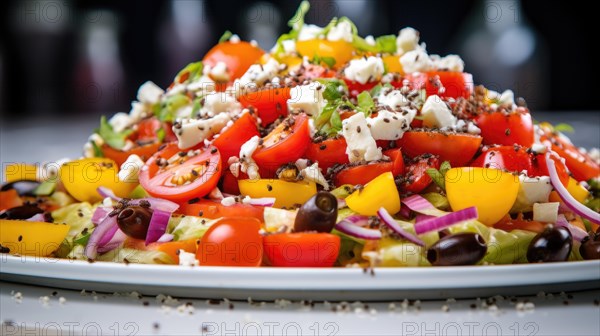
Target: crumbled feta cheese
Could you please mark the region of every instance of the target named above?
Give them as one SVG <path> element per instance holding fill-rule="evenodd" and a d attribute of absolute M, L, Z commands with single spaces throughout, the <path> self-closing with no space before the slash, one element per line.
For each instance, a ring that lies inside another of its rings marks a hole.
<path fill-rule="evenodd" d="M 196 259 L 196 255 L 193 253 L 186 252 L 185 250 L 181 249 L 179 249 L 178 253 L 179 261 L 179 265 L 186 266 L 198 266 L 200 262 Z"/>
<path fill-rule="evenodd" d="M 551 202 L 547 203 L 533 203 L 533 220 L 546 223 L 556 223 L 558 214 L 558 211 L 560 204 L 559 202 Z"/>
<path fill-rule="evenodd" d="M 318 162 L 316 162 L 310 166 L 306 167 L 299 172 L 299 176 L 303 176 L 304 180 L 311 181 L 323 186 L 324 190 L 329 190 L 329 186 L 318 165 Z"/>
<path fill-rule="evenodd" d="M 544 203 L 548 201 L 552 188 L 549 177 L 545 176 L 535 177 L 531 178 L 524 174 L 519 176 L 520 184 L 518 195 L 512 210 L 514 211 L 525 212 L 532 210 L 533 204 L 538 203 Z"/>
<path fill-rule="evenodd" d="M 323 28 L 312 24 L 304 24 L 300 30 L 298 34 L 298 36 L 297 40 L 300 41 L 309 40 L 318 38 L 321 34 L 323 30 Z"/>
<path fill-rule="evenodd" d="M 122 164 L 118 173 L 118 179 L 124 182 L 137 183 L 138 181 L 139 173 L 144 165 L 144 161 L 136 154 L 133 154 L 128 157 L 126 161 Z"/>
<path fill-rule="evenodd" d="M 363 113 L 358 113 L 346 119 L 342 123 L 342 133 L 347 143 L 346 153 L 348 156 L 350 162 L 367 161 L 372 161 L 382 159 L 382 153 L 381 149 L 377 147 L 375 140 L 372 136 L 367 124 L 366 119 Z"/>
<path fill-rule="evenodd" d="M 366 58 L 362 58 L 351 60 L 348 66 L 344 70 L 344 74 L 347 79 L 355 81 L 359 83 L 364 84 L 368 82 L 376 81 L 380 80 L 384 72 L 384 65 L 382 60 L 380 57 L 370 56 Z"/>
<path fill-rule="evenodd" d="M 173 127 L 173 131 L 178 139 L 178 145 L 180 149 L 184 149 L 192 147 L 208 138 L 221 130 L 231 118 L 227 113 L 221 113 L 209 119 L 181 119 L 177 120 Z"/>
<path fill-rule="evenodd" d="M 41 296 L 40 295 L 39 300 L 43 306 L 49 306 L 50 302 L 50 298 L 47 296 Z"/>
<path fill-rule="evenodd" d="M 500 95 L 498 103 L 500 106 L 504 106 L 511 107 L 516 104 L 515 103 L 514 96 L 514 92 L 511 90 L 506 90 Z"/>
<path fill-rule="evenodd" d="M 330 29 L 327 35 L 327 40 L 332 41 L 340 41 L 353 42 L 353 36 L 352 27 L 348 21 L 341 21 Z"/>
<path fill-rule="evenodd" d="M 418 31 L 410 27 L 406 27 L 400 31 L 396 40 L 397 50 L 397 55 L 402 55 L 408 52 L 419 48 L 419 35 L 420 35 Z"/>
<path fill-rule="evenodd" d="M 469 121 L 467 125 L 467 133 L 477 135 L 481 133 L 481 129 L 474 124 L 474 123 Z"/>
<path fill-rule="evenodd" d="M 440 97 L 436 95 L 430 95 L 427 99 L 421 110 L 421 114 L 423 118 L 423 125 L 427 127 L 434 128 L 453 127 L 456 122 L 456 117 L 452 115 L 451 111 L 444 101 Z"/>
<path fill-rule="evenodd" d="M 377 97 L 378 105 L 389 106 L 392 110 L 400 111 L 401 107 L 407 106 L 410 103 L 407 97 L 403 95 L 400 90 L 387 90 L 383 89 Z"/>
<path fill-rule="evenodd" d="M 137 101 L 133 101 L 131 104 L 131 109 L 129 113 L 129 117 L 131 118 L 132 123 L 136 123 L 138 122 L 147 116 L 148 112 L 146 108 L 145 104 L 141 103 Z"/>
<path fill-rule="evenodd" d="M 237 43 L 241 42 L 241 41 L 240 37 L 236 34 L 234 34 L 230 37 L 229 42 L 233 43 Z"/>
<path fill-rule="evenodd" d="M 229 196 L 222 199 L 221 200 L 221 204 L 224 206 L 231 206 L 237 203 L 235 197 L 231 196 Z"/>
<path fill-rule="evenodd" d="M 441 128 L 442 132 L 443 131 L 466 132 L 467 133 L 476 135 L 481 133 L 481 130 L 471 121 L 466 121 L 462 119 L 459 119 L 454 125 Z"/>
<path fill-rule="evenodd" d="M 282 45 L 285 53 L 287 54 L 291 54 L 296 52 L 296 43 L 294 40 L 290 39 L 291 40 L 286 40 L 282 41 Z"/>
<path fill-rule="evenodd" d="M 201 117 L 212 117 L 220 113 L 225 112 L 236 112 L 241 109 L 241 105 L 235 97 L 225 92 L 213 92 L 204 96 L 204 104 L 200 110 L 199 113 Z"/>
<path fill-rule="evenodd" d="M 452 54 L 444 57 L 436 58 L 433 62 L 436 69 L 441 71 L 462 72 L 464 71 L 464 61 L 457 55 Z"/>
<path fill-rule="evenodd" d="M 302 170 L 308 167 L 308 164 L 311 162 L 307 159 L 299 158 L 301 159 L 296 160 L 295 165 L 296 166 L 298 170 Z"/>
<path fill-rule="evenodd" d="M 434 65 L 428 54 L 424 50 L 418 49 L 416 50 L 408 51 L 400 57 L 400 62 L 405 73 L 422 72 L 431 71 L 434 67 Z"/>
<path fill-rule="evenodd" d="M 175 84 L 174 86 L 167 90 L 167 91 L 165 94 L 166 97 L 169 97 L 185 93 L 186 89 L 187 89 L 186 84 L 182 83 L 178 83 L 180 84 Z"/>
<path fill-rule="evenodd" d="M 375 46 L 376 45 L 376 41 L 374 37 L 371 35 L 369 35 L 364 38 L 364 39 L 366 43 L 372 46 Z"/>
<path fill-rule="evenodd" d="M 201 97 L 216 91 L 216 85 L 212 78 L 208 77 L 208 75 L 204 75 L 196 80 L 190 83 L 186 86 L 187 91 L 195 93 L 196 96 Z"/>
<path fill-rule="evenodd" d="M 240 163 L 240 170 L 248 175 L 249 179 L 259 179 L 260 177 L 258 170 L 258 166 L 253 159 L 252 156 L 254 152 L 258 147 L 260 139 L 258 136 L 254 136 L 243 144 L 240 149 L 240 153 L 239 157 Z"/>
<path fill-rule="evenodd" d="M 371 136 L 376 140 L 396 140 L 402 137 L 405 131 L 410 130 L 410 124 L 416 113 L 413 114 L 409 113 L 405 115 L 398 113 L 383 110 L 378 112 L 377 116 L 367 118 L 367 123 L 370 127 Z"/>
<path fill-rule="evenodd" d="M 600 164 L 600 149 L 596 148 L 593 148 L 588 151 L 588 156 L 594 161 L 599 164 Z"/>
<path fill-rule="evenodd" d="M 241 78 L 237 79 L 234 83 L 234 88 L 238 94 L 242 94 L 246 90 L 254 87 L 262 86 L 266 82 L 274 77 L 279 73 L 280 69 L 280 65 L 274 58 L 270 58 L 266 64 L 255 64 L 251 65 Z"/>
<path fill-rule="evenodd" d="M 161 97 L 164 93 L 164 90 L 163 90 L 151 81 L 147 81 L 138 89 L 137 98 L 139 102 L 150 104 L 155 104 L 159 102 Z"/>
<path fill-rule="evenodd" d="M 288 110 L 300 109 L 309 115 L 318 115 L 325 105 L 325 101 L 323 98 L 323 85 L 317 82 L 313 82 L 307 85 L 301 85 L 291 88 L 290 93 L 291 98 L 287 100 Z"/>
<path fill-rule="evenodd" d="M 531 148 L 532 151 L 539 154 L 543 154 L 546 153 L 547 149 L 547 147 L 546 146 L 542 144 L 534 143 Z"/>
<path fill-rule="evenodd" d="M 293 228 L 293 224 L 295 220 L 297 212 L 296 210 L 288 210 L 270 207 L 264 207 L 264 216 L 265 230 L 268 232 L 280 232 L 284 231 L 287 232 Z"/>
<path fill-rule="evenodd" d="M 215 64 L 215 66 L 210 69 L 210 77 L 216 81 L 223 82 L 227 82 L 230 80 L 230 76 L 228 72 L 227 71 L 227 66 L 225 62 L 220 61 Z"/>
<path fill-rule="evenodd" d="M 121 132 L 131 125 L 132 122 L 130 117 L 127 113 L 119 112 L 112 116 L 110 120 L 108 122 L 111 126 L 115 132 Z"/>

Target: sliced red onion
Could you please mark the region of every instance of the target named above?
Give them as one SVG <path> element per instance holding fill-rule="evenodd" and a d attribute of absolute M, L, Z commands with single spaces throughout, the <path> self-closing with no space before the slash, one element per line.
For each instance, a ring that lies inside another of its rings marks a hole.
<path fill-rule="evenodd" d="M 371 229 L 367 228 L 357 225 L 351 221 L 347 218 L 342 220 L 335 225 L 335 229 L 341 232 L 354 237 L 362 239 L 370 240 L 374 240 L 381 239 L 382 235 L 378 229 Z"/>
<path fill-rule="evenodd" d="M 273 197 L 266 197 L 262 198 L 250 198 L 250 200 L 245 204 L 248 204 L 256 206 L 273 206 L 275 202 L 276 199 Z"/>
<path fill-rule="evenodd" d="M 600 224 L 600 214 L 580 203 L 574 198 L 562 184 L 559 178 L 555 165 L 554 160 L 550 158 L 549 152 L 547 153 L 545 158 L 549 173 L 550 177 L 551 183 L 567 207 L 571 209 L 575 213 L 580 216 L 596 224 Z"/>
<path fill-rule="evenodd" d="M 419 213 L 432 216 L 436 216 L 438 217 L 447 214 L 446 212 L 440 210 L 435 207 L 427 200 L 423 197 L 417 194 L 415 194 L 403 199 L 402 198 L 402 203 L 406 205 L 409 209 Z"/>
<path fill-rule="evenodd" d="M 174 235 L 168 233 L 164 233 L 157 241 L 159 243 L 163 243 L 172 241 L 174 239 Z"/>
<path fill-rule="evenodd" d="M 101 238 L 98 244 L 99 248 L 103 247 L 111 241 L 117 231 L 121 231 L 120 230 L 117 224 L 116 226 L 111 227 Z"/>
<path fill-rule="evenodd" d="M 399 212 L 400 216 L 404 217 L 405 218 L 410 218 L 411 212 L 410 208 L 404 204 L 401 204 L 401 208 Z"/>
<path fill-rule="evenodd" d="M 145 244 L 147 245 L 151 243 L 156 242 L 165 232 L 172 213 L 156 209 L 153 212 L 149 225 L 148 230 L 146 235 Z"/>
<path fill-rule="evenodd" d="M 150 203 L 152 209 L 160 210 L 169 212 L 173 212 L 179 208 L 179 204 L 164 199 L 149 197 L 145 198 L 133 199 L 128 203 L 135 205 L 144 200 Z M 116 196 L 113 191 L 105 187 L 99 187 L 97 190 L 99 194 L 103 197 L 108 197 L 116 201 L 120 201 L 122 198 Z"/>
<path fill-rule="evenodd" d="M 403 229 L 394 219 L 385 208 L 381 207 L 377 212 L 380 219 L 393 231 L 402 237 L 420 246 L 425 246 L 425 244 L 422 240 L 408 232 Z"/>
<path fill-rule="evenodd" d="M 362 227 L 366 226 L 368 223 L 368 218 L 367 216 L 359 215 L 351 215 L 347 217 L 344 219 L 355 225 Z"/>
<path fill-rule="evenodd" d="M 415 224 L 415 231 L 417 234 L 421 234 L 433 231 L 438 231 L 453 225 L 469 220 L 473 220 L 478 218 L 477 208 L 473 207 L 470 207 L 465 209 L 449 213 L 443 216 L 439 217 L 432 218 Z"/>
<path fill-rule="evenodd" d="M 420 223 L 424 221 L 432 219 L 432 218 L 436 218 L 436 216 L 433 216 L 421 214 L 417 214 L 416 218 L 415 219 L 415 223 Z"/>
<path fill-rule="evenodd" d="M 583 230 L 567 221 L 564 215 L 560 214 L 559 213 L 557 220 L 555 224 L 557 226 L 561 226 L 567 228 L 570 232 L 574 239 L 578 241 L 582 241 L 584 238 L 588 236 L 588 234 Z"/>
<path fill-rule="evenodd" d="M 98 225 L 112 210 L 111 208 L 105 207 L 97 207 L 92 216 L 91 220 L 93 224 Z"/>
<path fill-rule="evenodd" d="M 36 214 L 30 218 L 26 219 L 26 221 L 33 222 L 45 222 L 46 220 L 46 219 L 43 213 L 40 213 Z"/>
<path fill-rule="evenodd" d="M 338 204 L 337 208 L 340 209 L 347 207 L 347 203 L 346 203 L 345 199 L 337 198 L 337 204 Z"/>
<path fill-rule="evenodd" d="M 104 253 L 112 250 L 119 247 L 124 242 L 127 237 L 125 233 L 119 229 L 117 229 L 112 237 L 106 244 L 99 246 L 97 251 L 100 253 Z"/>
<path fill-rule="evenodd" d="M 91 234 L 88 242 L 85 248 L 85 256 L 90 259 L 95 259 L 97 255 L 98 249 L 100 247 L 100 243 L 103 239 L 105 235 L 111 235 L 111 239 L 114 235 L 115 231 L 113 231 L 116 226 L 118 228 L 116 216 L 106 216 L 97 226 Z"/>

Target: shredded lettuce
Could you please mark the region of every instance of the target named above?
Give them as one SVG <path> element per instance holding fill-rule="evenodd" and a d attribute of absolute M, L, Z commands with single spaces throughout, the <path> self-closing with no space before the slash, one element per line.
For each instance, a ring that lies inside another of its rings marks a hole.
<path fill-rule="evenodd" d="M 431 266 L 425 256 L 425 249 L 422 247 L 412 243 L 397 240 L 390 237 L 385 237 L 377 241 L 368 241 L 365 245 L 362 255 L 363 259 L 369 260 L 371 266 L 390 267 Z"/>
<path fill-rule="evenodd" d="M 203 218 L 195 216 L 172 216 L 168 224 L 166 232 L 174 235 L 174 239 L 175 241 L 191 239 L 197 238 L 201 238 L 208 229 L 216 220 Z"/>
<path fill-rule="evenodd" d="M 125 130 L 121 132 L 115 132 L 112 126 L 107 122 L 106 116 L 101 116 L 100 127 L 96 131 L 99 135 L 107 144 L 113 148 L 121 150 L 125 145 L 127 137 L 134 131 L 130 129 Z"/>
<path fill-rule="evenodd" d="M 197 80 L 202 77 L 203 73 L 203 64 L 200 60 L 199 62 L 195 62 L 191 63 L 186 66 L 181 70 L 177 74 L 174 79 L 174 83 L 191 83 Z M 187 74 L 187 79 L 181 82 L 181 77 Z"/>
<path fill-rule="evenodd" d="M 443 195 L 439 193 L 432 192 L 424 194 L 420 195 L 422 196 L 428 201 L 435 207 L 440 210 L 446 211 L 450 211 L 450 207 L 448 199 Z"/>
<path fill-rule="evenodd" d="M 373 111 L 375 111 L 376 106 L 369 92 L 367 91 L 362 91 L 357 97 L 357 103 L 358 111 L 362 112 L 366 117 L 370 116 Z"/>
<path fill-rule="evenodd" d="M 300 32 L 304 25 L 305 15 L 309 11 L 310 7 L 310 3 L 306 0 L 301 2 L 294 16 L 288 21 L 288 26 L 292 29 L 289 33 L 281 35 L 278 39 L 276 43 L 276 49 L 275 53 L 280 54 L 284 53 L 283 41 L 288 40 L 296 40 Z"/>
<path fill-rule="evenodd" d="M 145 250 L 140 250 L 128 248 L 118 248 L 98 256 L 96 260 L 99 261 L 105 261 L 123 263 L 156 264 L 174 264 L 174 262 L 169 255 L 161 251 Z"/>
<path fill-rule="evenodd" d="M 191 102 L 190 98 L 186 94 L 180 93 L 182 94 L 176 94 L 168 97 L 159 104 L 156 105 L 154 112 L 158 119 L 162 121 L 171 122 L 175 120 L 176 116 L 178 110 L 183 107 L 190 104 Z"/>
<path fill-rule="evenodd" d="M 91 232 L 94 228 L 91 219 L 96 207 L 86 202 L 71 204 L 54 211 L 51 214 L 55 223 L 65 223 L 70 225 L 70 229 L 58 250 L 54 253 L 59 257 L 64 257 L 68 255 L 77 243 L 75 242 L 83 242 L 82 237 Z"/>
<path fill-rule="evenodd" d="M 435 168 L 429 168 L 425 171 L 434 182 L 437 185 L 443 190 L 445 190 L 445 176 L 446 172 L 450 170 L 451 166 L 449 162 L 448 161 L 444 161 L 440 166 L 439 170 Z"/>

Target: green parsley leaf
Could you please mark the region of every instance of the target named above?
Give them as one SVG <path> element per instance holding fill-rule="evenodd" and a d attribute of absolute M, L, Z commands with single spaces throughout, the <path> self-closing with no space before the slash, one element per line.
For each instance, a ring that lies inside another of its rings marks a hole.
<path fill-rule="evenodd" d="M 325 88 L 323 91 L 323 98 L 327 100 L 329 102 L 333 102 L 339 99 L 343 96 L 339 89 L 339 81 L 331 81 L 325 84 Z"/>
<path fill-rule="evenodd" d="M 440 166 L 440 170 L 433 168 L 427 168 L 426 173 L 430 176 L 434 183 L 435 183 L 443 190 L 445 190 L 445 175 L 447 171 L 451 169 L 450 163 L 448 161 L 444 161 Z"/>
<path fill-rule="evenodd" d="M 219 41 L 219 43 L 222 43 L 228 41 L 233 35 L 232 31 L 226 30 L 220 38 Z"/>
<path fill-rule="evenodd" d="M 183 94 L 178 94 L 167 97 L 161 104 L 156 115 L 160 121 L 165 121 L 170 122 L 174 121 L 176 113 L 180 108 L 185 106 L 190 103 L 190 99 L 187 95 Z"/>
<path fill-rule="evenodd" d="M 96 143 L 95 141 L 90 141 L 91 144 L 94 152 L 94 157 L 104 157 L 104 155 L 101 149 Z"/>
<path fill-rule="evenodd" d="M 377 49 L 377 52 L 394 54 L 397 50 L 396 37 L 395 35 L 384 35 L 377 38 L 376 39 L 376 44 L 375 48 Z"/>
<path fill-rule="evenodd" d="M 331 68 L 335 65 L 336 61 L 335 58 L 331 57 L 321 57 L 321 61 L 326 64 L 329 68 Z"/>
<path fill-rule="evenodd" d="M 134 131 L 130 129 L 119 132 L 115 132 L 112 127 L 108 122 L 105 116 L 102 116 L 101 119 L 100 126 L 97 132 L 103 139 L 108 145 L 116 149 L 121 149 L 125 146 L 126 138 Z"/>
<path fill-rule="evenodd" d="M 203 64 L 200 60 L 199 62 L 194 62 L 189 64 L 181 70 L 179 72 L 174 79 L 174 83 L 187 83 L 194 82 L 202 76 L 203 72 Z M 187 76 L 184 81 L 181 78 L 185 76 Z"/>

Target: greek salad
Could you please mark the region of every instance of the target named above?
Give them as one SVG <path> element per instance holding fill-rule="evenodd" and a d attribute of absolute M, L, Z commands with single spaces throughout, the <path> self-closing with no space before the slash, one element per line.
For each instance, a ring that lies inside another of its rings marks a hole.
<path fill-rule="evenodd" d="M 566 124 L 554 125 L 534 121 L 525 101 L 510 90 L 497 92 L 475 84 L 459 55 L 430 55 L 417 30 L 409 27 L 394 35 L 360 37 L 355 26 L 347 17 L 333 18 L 325 28 L 303 22 L 310 5 L 304 1 L 289 24 L 290 30 L 268 51 L 229 32 L 200 60 L 185 66 L 165 89 L 149 81 L 141 85 L 129 112 L 104 117 L 83 148 L 83 157 L 42 164 L 7 164 L 0 199 L 0 251 L 4 253 L 95 261 L 206 266 L 321 267 L 366 267 L 439 266 L 508 264 L 600 259 L 600 155 L 598 149 L 586 150 L 575 146 L 565 134 L 573 130 Z"/>

